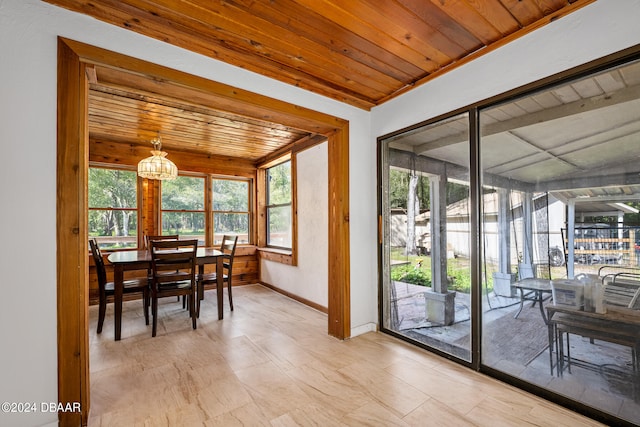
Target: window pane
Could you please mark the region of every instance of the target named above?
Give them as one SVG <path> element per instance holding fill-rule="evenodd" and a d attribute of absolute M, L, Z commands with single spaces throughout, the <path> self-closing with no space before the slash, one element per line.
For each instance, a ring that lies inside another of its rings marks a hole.
<path fill-rule="evenodd" d="M 282 207 L 270 208 L 267 210 L 268 220 L 267 219 L 268 225 L 267 244 L 273 246 L 291 248 L 292 244 L 291 223 L 291 206 L 284 206 Z"/>
<path fill-rule="evenodd" d="M 223 211 L 248 212 L 249 200 L 249 196 L 248 189 L 250 184 L 246 181 L 239 181 L 223 179 L 215 179 L 212 181 L 213 187 L 213 211 Z"/>
<path fill-rule="evenodd" d="M 204 178 L 180 176 L 174 180 L 162 181 L 162 210 L 193 210 L 204 211 Z"/>
<path fill-rule="evenodd" d="M 205 212 L 163 212 L 162 217 L 162 234 L 165 235 L 178 234 L 182 238 L 198 238 L 200 244 L 204 244 L 205 228 Z"/>
<path fill-rule="evenodd" d="M 220 243 L 223 235 L 227 234 L 238 235 L 238 243 L 249 243 L 248 237 L 249 233 L 249 214 L 223 213 L 216 213 L 214 216 L 214 244 Z"/>
<path fill-rule="evenodd" d="M 133 248 L 137 247 L 137 211 L 133 210 L 122 211 L 106 210 L 91 210 L 88 215 L 89 225 L 89 237 L 96 237 L 100 247 L 106 249 L 112 249 Z"/>
<path fill-rule="evenodd" d="M 137 179 L 136 172 L 116 169 L 94 168 L 89 168 L 88 196 L 89 202 L 88 223 L 89 237 L 96 237 L 100 246 L 105 249 L 137 248 L 137 228 L 138 224 L 137 211 Z"/>
<path fill-rule="evenodd" d="M 115 169 L 89 168 L 88 201 L 90 208 L 137 208 L 137 181 L 136 172 Z"/>
<path fill-rule="evenodd" d="M 291 202 L 291 161 L 286 162 L 268 169 L 267 172 L 267 181 L 268 185 L 267 192 L 267 204 L 270 205 L 282 204 Z"/>
<path fill-rule="evenodd" d="M 383 142 L 381 148 L 383 201 L 384 247 L 383 258 L 383 324 L 385 328 L 418 342 L 466 361 L 471 361 L 471 316 L 473 312 L 472 289 L 470 264 L 472 259 L 469 171 L 469 116 L 465 114 L 420 127 Z"/>

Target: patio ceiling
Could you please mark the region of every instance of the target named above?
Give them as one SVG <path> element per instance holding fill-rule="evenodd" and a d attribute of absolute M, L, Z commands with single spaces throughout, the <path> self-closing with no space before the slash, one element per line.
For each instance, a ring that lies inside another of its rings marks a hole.
<path fill-rule="evenodd" d="M 516 101 L 503 104 L 481 111 L 481 158 L 486 184 L 490 181 L 508 183 L 513 187 L 531 191 L 548 191 L 561 200 L 599 199 L 603 204 L 591 208 L 613 210 L 610 204 L 640 199 L 640 83 L 640 63 L 633 64 L 572 83 L 559 86 Z M 455 118 L 446 122 L 418 129 L 392 138 L 391 148 L 402 150 L 452 165 L 468 166 L 468 133 L 465 118 Z"/>

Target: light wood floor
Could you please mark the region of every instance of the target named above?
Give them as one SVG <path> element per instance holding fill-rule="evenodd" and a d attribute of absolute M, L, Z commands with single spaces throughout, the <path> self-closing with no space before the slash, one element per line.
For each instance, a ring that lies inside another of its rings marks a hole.
<path fill-rule="evenodd" d="M 160 303 L 158 337 L 151 338 L 151 327 L 145 325 L 140 301 L 125 303 L 121 342 L 113 341 L 113 312 L 110 304 L 102 335 L 95 335 L 97 307 L 90 307 L 91 407 L 89 426 L 310 426 L 517 426 L 596 426 L 601 424 L 534 396 L 380 333 L 369 333 L 343 342 L 328 336 L 325 315 L 259 285 L 234 288 L 234 312 L 230 312 L 225 293 L 225 319 L 218 322 L 214 293 L 207 293 L 197 330 L 193 331 L 187 314 L 172 297 Z"/>

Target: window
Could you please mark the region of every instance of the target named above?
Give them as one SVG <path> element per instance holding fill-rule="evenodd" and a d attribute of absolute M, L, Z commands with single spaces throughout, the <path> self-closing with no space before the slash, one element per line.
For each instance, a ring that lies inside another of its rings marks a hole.
<path fill-rule="evenodd" d="M 213 241 L 215 245 L 221 243 L 223 235 L 227 234 L 238 235 L 238 243 L 250 243 L 250 184 L 248 180 L 238 180 L 218 178 L 212 178 L 212 197 L 213 229 L 214 236 Z"/>
<path fill-rule="evenodd" d="M 205 219 L 205 181 L 204 177 L 180 176 L 173 180 L 162 181 L 162 188 L 161 207 L 162 225 L 161 234 L 178 234 L 184 238 L 197 238 L 200 245 L 205 245 L 205 232 L 206 228 Z"/>
<path fill-rule="evenodd" d="M 101 248 L 108 249 L 114 249 L 133 248 L 137 247 L 138 223 L 137 178 L 135 171 L 90 167 L 89 170 L 88 197 L 89 208 L 88 217 L 89 236 L 96 238 Z"/>
<path fill-rule="evenodd" d="M 292 248 L 292 196 L 291 161 L 289 160 L 266 169 L 266 242 L 267 246 L 290 249 Z"/>

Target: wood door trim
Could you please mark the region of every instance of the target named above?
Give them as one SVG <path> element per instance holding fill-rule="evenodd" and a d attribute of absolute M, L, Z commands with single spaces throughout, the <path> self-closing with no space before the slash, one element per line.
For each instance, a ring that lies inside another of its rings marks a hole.
<path fill-rule="evenodd" d="M 86 425 L 89 412 L 88 307 L 87 219 L 88 119 L 88 82 L 86 71 L 94 64 L 120 68 L 174 81 L 191 88 L 207 91 L 211 100 L 242 111 L 267 112 L 277 115 L 279 122 L 327 136 L 329 155 L 329 230 L 328 234 L 329 252 L 328 287 L 329 298 L 328 333 L 341 340 L 350 337 L 349 198 L 349 142 L 348 121 L 329 115 L 225 85 L 120 54 L 64 38 L 58 38 L 58 122 L 57 145 L 57 244 L 58 384 L 59 402 L 82 402 L 82 414 L 59 413 L 60 426 Z"/>

